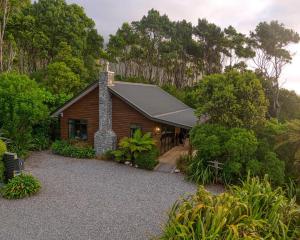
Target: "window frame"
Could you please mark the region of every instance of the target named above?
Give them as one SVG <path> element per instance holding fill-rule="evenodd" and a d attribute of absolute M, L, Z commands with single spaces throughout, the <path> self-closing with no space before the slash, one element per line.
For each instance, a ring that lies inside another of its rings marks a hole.
<path fill-rule="evenodd" d="M 88 136 L 89 138 L 88 131 L 88 120 L 86 119 L 81 119 L 69 118 L 68 121 L 68 139 L 73 140 L 88 141 Z M 79 122 L 80 127 L 79 127 L 81 132 L 82 125 L 85 125 L 86 127 L 86 139 L 80 138 L 76 139 L 76 132 L 75 135 L 72 139 L 71 134 L 70 128 L 71 122 L 72 121 L 74 121 L 74 126 L 76 126 L 76 121 Z M 86 122 L 84 123 L 81 122 Z"/>
<path fill-rule="evenodd" d="M 135 131 L 139 129 L 142 131 L 143 131 L 142 125 L 138 123 L 131 123 L 129 129 L 129 137 L 132 138 L 134 134 Z"/>

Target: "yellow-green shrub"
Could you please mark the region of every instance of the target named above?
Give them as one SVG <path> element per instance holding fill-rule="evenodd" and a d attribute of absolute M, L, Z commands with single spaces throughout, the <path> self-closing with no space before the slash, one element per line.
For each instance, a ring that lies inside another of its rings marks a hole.
<path fill-rule="evenodd" d="M 4 170 L 5 172 L 4 164 L 2 160 L 3 156 L 3 155 L 7 150 L 6 145 L 0 138 L 0 181 L 1 183 L 4 179 Z"/>
<path fill-rule="evenodd" d="M 18 199 L 27 197 L 35 194 L 39 192 L 41 188 L 41 184 L 39 180 L 35 177 L 29 174 L 23 174 L 22 172 L 22 174 L 15 177 L 9 180 L 9 182 L 5 185 L 1 191 L 3 197 L 9 199 Z"/>
<path fill-rule="evenodd" d="M 195 240 L 216 239 L 228 239 L 232 240 L 239 239 L 262 239 L 266 240 L 270 239 L 300 239 L 300 210 L 294 199 L 290 200 L 285 196 L 284 191 L 280 188 L 273 190 L 270 184 L 266 178 L 262 181 L 257 178 L 249 178 L 239 186 L 231 187 L 228 192 L 215 196 L 211 194 L 202 187 L 200 187 L 196 194 L 176 202 L 170 212 L 169 219 L 160 238 L 162 240 L 168 240 L 173 239 L 180 240 L 191 239 Z"/>

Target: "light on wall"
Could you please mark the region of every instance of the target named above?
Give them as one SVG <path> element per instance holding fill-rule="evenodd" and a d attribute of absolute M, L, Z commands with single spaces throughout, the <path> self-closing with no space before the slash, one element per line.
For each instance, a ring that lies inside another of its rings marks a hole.
<path fill-rule="evenodd" d="M 157 128 L 156 126 L 154 130 L 156 135 L 158 135 L 162 132 L 161 131 L 160 127 L 157 126 Z"/>

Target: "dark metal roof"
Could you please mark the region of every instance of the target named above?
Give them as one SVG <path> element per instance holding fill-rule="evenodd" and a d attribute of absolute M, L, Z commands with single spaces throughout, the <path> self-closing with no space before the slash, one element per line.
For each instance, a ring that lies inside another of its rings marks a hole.
<path fill-rule="evenodd" d="M 114 81 L 114 86 L 109 86 L 110 91 L 115 95 L 119 97 L 148 118 L 152 120 L 184 128 L 191 128 L 196 125 L 198 120 L 194 113 L 194 109 L 190 108 L 179 100 L 157 86 L 148 84 L 123 82 Z M 98 80 L 90 85 L 76 96 L 54 111 L 51 115 L 52 117 L 56 117 L 66 109 L 98 86 Z"/>
<path fill-rule="evenodd" d="M 132 83 L 115 81 L 113 86 L 109 86 L 109 88 L 113 94 L 118 96 L 132 106 L 145 115 L 153 120 L 180 127 L 189 128 L 195 126 L 198 120 L 194 113 L 194 109 L 190 108 L 179 100 L 168 93 L 159 87 L 155 85 L 136 83 Z"/>

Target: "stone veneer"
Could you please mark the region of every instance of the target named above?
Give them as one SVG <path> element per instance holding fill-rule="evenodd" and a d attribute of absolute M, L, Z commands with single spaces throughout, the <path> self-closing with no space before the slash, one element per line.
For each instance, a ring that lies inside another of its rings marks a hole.
<path fill-rule="evenodd" d="M 112 98 L 107 86 L 113 84 L 114 74 L 115 73 L 108 71 L 101 73 L 99 83 L 99 130 L 95 133 L 94 138 L 94 146 L 97 156 L 101 155 L 108 150 L 112 150 L 116 148 L 116 142 L 117 138 L 116 135 L 112 129 Z"/>

